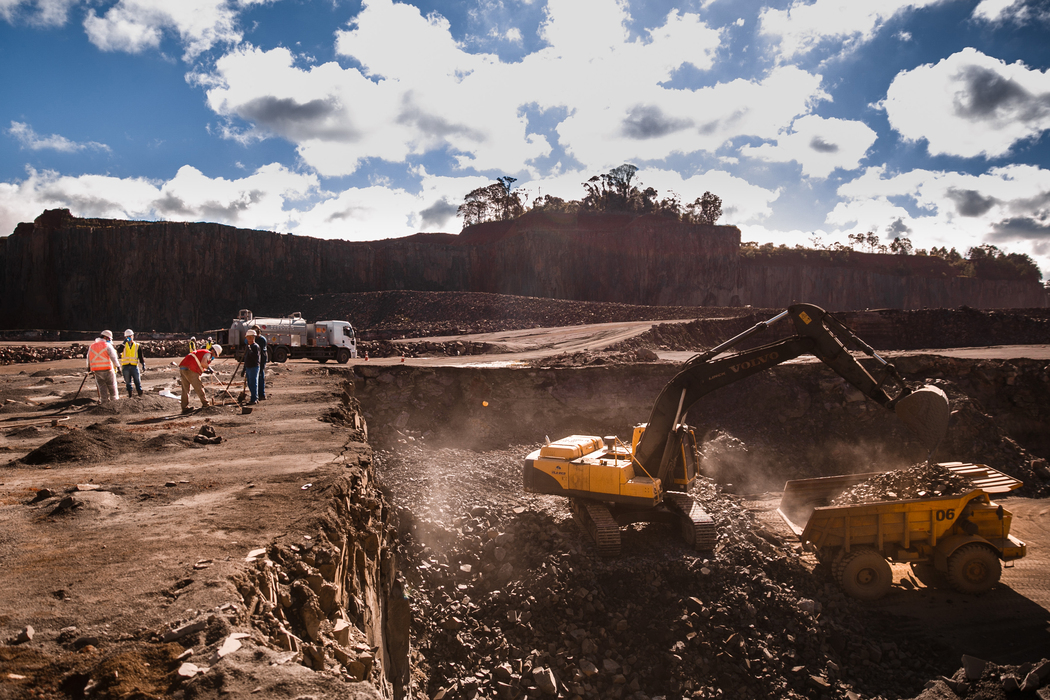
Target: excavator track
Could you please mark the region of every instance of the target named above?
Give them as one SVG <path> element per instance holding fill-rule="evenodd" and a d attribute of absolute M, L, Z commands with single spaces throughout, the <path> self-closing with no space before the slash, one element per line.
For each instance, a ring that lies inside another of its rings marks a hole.
<path fill-rule="evenodd" d="M 621 545 L 619 526 L 612 516 L 608 508 L 599 502 L 573 498 L 572 503 L 572 513 L 579 526 L 583 529 L 595 544 L 599 556 L 606 557 L 619 557 Z"/>
<path fill-rule="evenodd" d="M 714 549 L 717 539 L 715 526 L 713 520 L 693 498 L 687 493 L 668 491 L 663 498 L 681 514 L 681 530 L 686 541 L 698 551 L 709 551 Z"/>

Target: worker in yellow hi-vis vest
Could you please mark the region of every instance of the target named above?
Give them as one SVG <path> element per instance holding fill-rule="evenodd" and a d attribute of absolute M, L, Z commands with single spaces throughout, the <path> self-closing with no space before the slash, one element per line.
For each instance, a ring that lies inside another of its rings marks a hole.
<path fill-rule="evenodd" d="M 143 395 L 140 374 L 145 368 L 142 351 L 142 345 L 134 341 L 134 333 L 132 329 L 127 329 L 124 333 L 124 342 L 120 347 L 119 354 L 122 375 L 127 389 L 128 397 L 132 398 L 132 385 L 133 383 L 139 397 Z"/>

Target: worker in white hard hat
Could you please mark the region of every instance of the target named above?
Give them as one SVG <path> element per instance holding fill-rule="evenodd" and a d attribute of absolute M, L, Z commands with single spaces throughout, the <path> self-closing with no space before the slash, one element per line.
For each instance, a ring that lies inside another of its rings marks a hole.
<path fill-rule="evenodd" d="M 192 353 L 198 349 L 197 345 L 197 341 L 195 336 L 191 336 L 188 344 L 189 346 L 189 351 Z"/>
<path fill-rule="evenodd" d="M 191 352 L 185 356 L 179 366 L 179 373 L 181 388 L 181 405 L 183 414 L 190 412 L 189 405 L 189 392 L 191 385 L 201 401 L 203 408 L 212 405 L 206 395 L 201 379 L 201 375 L 209 366 L 213 359 L 221 354 L 222 348 L 218 345 L 214 345 L 210 350 L 202 348 Z"/>
<path fill-rule="evenodd" d="M 213 345 L 213 337 L 209 335 L 206 339 L 205 344 L 205 349 L 209 349 L 210 350 Z"/>
<path fill-rule="evenodd" d="M 138 396 L 143 396 L 143 391 L 141 385 L 140 373 L 145 370 L 141 344 L 135 342 L 133 329 L 126 329 L 124 333 L 124 341 L 118 352 L 120 358 L 121 370 L 129 398 L 132 398 L 132 384 L 134 384 Z"/>
<path fill-rule="evenodd" d="M 88 368 L 94 375 L 98 389 L 100 402 L 104 404 L 118 399 L 118 393 L 116 379 L 116 370 L 120 367 L 118 355 L 112 345 L 113 333 L 109 330 L 103 330 L 89 348 L 87 355 Z"/>

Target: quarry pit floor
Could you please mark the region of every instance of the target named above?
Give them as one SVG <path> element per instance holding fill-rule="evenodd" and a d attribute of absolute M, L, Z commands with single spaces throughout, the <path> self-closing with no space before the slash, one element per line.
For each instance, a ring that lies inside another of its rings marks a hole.
<path fill-rule="evenodd" d="M 189 416 L 179 415 L 178 402 L 157 392 L 174 386 L 174 369 L 165 358 L 144 374 L 146 397 L 122 401 L 116 410 L 94 405 L 56 417 L 48 406 L 69 398 L 82 381 L 82 359 L 0 367 L 0 399 L 15 399 L 1 413 L 0 429 L 0 643 L 8 645 L 0 659 L 0 698 L 70 697 L 59 689 L 60 676 L 112 643 L 137 639 L 238 599 L 231 580 L 252 552 L 293 529 L 302 512 L 313 508 L 311 485 L 342 466 L 347 429 L 321 419 L 334 404 L 344 376 L 336 366 L 298 360 L 270 368 L 270 398 L 247 415 L 234 405 L 207 409 Z M 1029 556 L 1004 571 L 1002 586 L 978 598 L 923 587 L 904 567 L 895 567 L 896 586 L 890 596 L 870 606 L 907 621 L 900 634 L 932 637 L 953 650 L 1001 663 L 1036 661 L 1050 646 L 1050 501 L 1007 497 L 1007 507 L 1015 513 L 1014 533 L 1029 544 Z M 410 471 L 378 472 L 398 506 L 454 528 L 468 502 L 511 514 L 518 508 L 535 509 L 562 523 L 569 518 L 565 503 L 551 497 L 527 497 L 514 491 L 520 474 L 519 446 L 477 458 L 488 465 L 498 457 L 498 473 L 474 481 L 451 478 L 462 466 L 458 457 L 418 445 L 398 458 L 404 446 L 396 443 L 377 447 L 388 451 L 387 464 L 423 456 Z M 612 329 L 571 329 L 536 339 L 504 356 L 370 359 L 376 365 L 438 366 L 443 365 L 511 365 L 545 354 L 608 344 Z M 779 493 L 738 495 L 759 522 L 785 540 L 792 536 L 775 514 Z M 963 357 L 1050 359 L 1050 346 L 1011 346 L 937 351 Z M 96 425 L 99 439 L 55 447 L 45 461 L 32 465 L 17 461 L 75 427 L 83 435 Z M 431 510 L 420 483 L 459 484 L 441 509 Z M 224 440 L 213 446 L 192 441 L 205 424 Z M 212 386 L 217 389 L 231 378 L 232 363 L 220 364 Z M 73 659 L 59 642 L 64 635 L 80 644 Z M 10 644 L 29 626 L 35 631 L 32 642 Z M 690 353 L 658 353 L 664 360 L 680 361 Z M 300 690 L 329 697 L 303 679 Z M 93 379 L 87 379 L 80 397 L 94 394 Z M 54 495 L 40 499 L 43 488 Z"/>

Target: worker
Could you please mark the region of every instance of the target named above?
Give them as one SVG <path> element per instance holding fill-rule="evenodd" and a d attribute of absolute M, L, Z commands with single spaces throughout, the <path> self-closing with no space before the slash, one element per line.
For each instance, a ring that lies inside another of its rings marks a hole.
<path fill-rule="evenodd" d="M 261 360 L 261 346 L 256 342 L 257 332 L 252 329 L 248 329 L 245 335 L 246 345 L 243 362 L 244 366 L 244 375 L 250 394 L 248 405 L 254 405 L 258 403 L 258 385 Z"/>
<path fill-rule="evenodd" d="M 256 342 L 260 347 L 260 354 L 261 358 L 258 381 L 258 401 L 266 400 L 265 383 L 265 376 L 266 366 L 268 362 L 268 341 L 262 334 L 259 325 L 255 325 L 251 328 L 256 331 Z"/>
<path fill-rule="evenodd" d="M 120 348 L 119 354 L 122 374 L 128 393 L 128 398 L 132 398 L 132 384 L 134 383 L 138 396 L 143 396 L 143 391 L 141 386 L 140 367 L 143 372 L 145 368 L 142 352 L 142 345 L 134 341 L 134 333 L 131 328 L 124 331 L 124 342 Z"/>
<path fill-rule="evenodd" d="M 205 348 L 206 349 L 210 350 L 212 348 L 213 344 L 213 338 L 210 336 L 206 337 Z"/>
<path fill-rule="evenodd" d="M 200 399 L 203 407 L 212 405 L 207 398 L 201 379 L 201 375 L 209 366 L 213 359 L 221 354 L 222 349 L 220 345 L 215 345 L 209 350 L 202 348 L 188 353 L 179 365 L 179 375 L 181 387 L 181 404 L 183 413 L 189 413 L 189 390 L 191 385 Z"/>
<path fill-rule="evenodd" d="M 89 348 L 87 356 L 88 368 L 93 373 L 99 392 L 100 402 L 104 404 L 118 399 L 118 393 L 116 381 L 116 370 L 120 366 L 117 354 L 112 345 L 113 333 L 109 330 L 104 330 Z"/>

